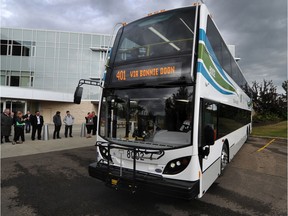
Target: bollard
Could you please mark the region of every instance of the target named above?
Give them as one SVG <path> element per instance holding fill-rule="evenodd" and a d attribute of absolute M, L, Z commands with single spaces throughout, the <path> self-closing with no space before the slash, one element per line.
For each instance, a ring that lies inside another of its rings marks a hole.
<path fill-rule="evenodd" d="M 47 141 L 48 139 L 49 141 L 49 133 L 48 124 L 46 124 L 44 125 L 43 136 L 43 140 Z"/>
<path fill-rule="evenodd" d="M 80 137 L 86 137 L 86 123 L 82 123 L 80 135 Z"/>

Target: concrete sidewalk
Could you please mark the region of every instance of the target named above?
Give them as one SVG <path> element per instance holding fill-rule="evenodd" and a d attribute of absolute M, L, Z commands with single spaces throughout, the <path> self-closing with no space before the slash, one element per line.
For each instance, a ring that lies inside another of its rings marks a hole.
<path fill-rule="evenodd" d="M 0 148 L 1 155 L 1 159 L 5 158 L 35 154 L 49 152 L 65 150 L 70 149 L 83 147 L 94 146 L 96 142 L 96 136 L 92 136 L 92 138 L 81 137 L 81 125 L 74 125 L 73 128 L 72 139 L 71 137 L 65 138 L 64 133 L 64 124 L 61 128 L 60 135 L 61 139 L 53 139 L 53 135 L 54 127 L 53 125 L 48 125 L 49 133 L 49 140 L 37 140 L 31 141 L 31 133 L 25 133 L 25 143 L 12 145 L 12 143 L 7 143 L 1 144 L 1 150 Z M 10 137 L 11 142 L 13 138 L 13 132 Z M 12 132 L 14 129 L 12 127 Z M 42 139 L 44 138 L 42 134 Z"/>

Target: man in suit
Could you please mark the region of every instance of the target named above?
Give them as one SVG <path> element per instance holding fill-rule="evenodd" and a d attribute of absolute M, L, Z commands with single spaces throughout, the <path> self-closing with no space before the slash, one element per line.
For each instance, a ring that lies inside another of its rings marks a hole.
<path fill-rule="evenodd" d="M 32 140 L 35 140 L 35 135 L 37 130 L 37 136 L 38 140 L 41 140 L 41 135 L 42 129 L 44 122 L 44 120 L 42 114 L 41 116 L 39 111 L 36 111 L 34 116 L 30 116 L 31 126 L 32 124 Z"/>

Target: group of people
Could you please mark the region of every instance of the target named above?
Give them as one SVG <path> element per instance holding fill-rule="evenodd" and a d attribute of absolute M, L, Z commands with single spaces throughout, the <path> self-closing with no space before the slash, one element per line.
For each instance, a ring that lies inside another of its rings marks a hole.
<path fill-rule="evenodd" d="M 87 138 L 91 138 L 93 136 L 91 135 L 96 135 L 97 129 L 97 116 L 94 110 L 90 113 L 89 111 L 87 114 L 87 116 L 85 116 L 87 132 Z M 65 125 L 65 130 L 64 134 L 67 139 L 68 135 L 68 131 L 69 133 L 69 137 L 73 137 L 72 134 L 72 127 L 74 122 L 74 118 L 70 113 L 69 111 L 66 111 L 66 115 L 63 119 L 63 121 Z M 53 139 L 61 139 L 60 134 L 60 132 L 62 124 L 60 113 L 60 111 L 57 111 L 55 115 L 53 116 L 54 130 L 53 135 Z"/>
<path fill-rule="evenodd" d="M 32 132 L 31 139 L 35 141 L 36 131 L 37 133 L 37 139 L 41 141 L 42 128 L 44 124 L 44 119 L 38 110 L 33 116 L 29 111 L 24 115 L 20 110 L 15 114 L 8 109 L 5 109 L 1 116 L 1 145 L 3 142 L 3 137 L 5 140 L 5 142 L 12 142 L 12 144 L 22 144 L 25 140 L 24 131 L 29 134 L 32 126 Z M 97 127 L 97 116 L 94 111 L 90 112 L 85 116 L 86 122 L 87 134 L 87 138 L 91 138 L 91 135 L 96 135 Z M 72 130 L 75 118 L 70 114 L 70 111 L 66 111 L 66 115 L 63 119 L 63 123 L 65 124 L 65 130 L 64 134 L 67 139 L 68 136 L 72 138 Z M 57 111 L 53 117 L 54 129 L 53 135 L 53 139 L 61 139 L 60 132 L 62 124 L 62 120 L 60 115 L 60 111 Z M 13 141 L 10 141 L 9 137 L 11 134 L 11 128 L 14 124 L 14 136 Z"/>
<path fill-rule="evenodd" d="M 36 111 L 34 116 L 28 111 L 24 116 L 21 111 L 17 111 L 16 113 L 11 112 L 10 109 L 5 109 L 3 113 L 1 115 L 1 145 L 3 142 L 3 138 L 5 138 L 5 142 L 12 142 L 12 145 L 13 144 L 20 144 L 24 142 L 25 141 L 24 130 L 26 130 L 26 133 L 30 133 L 31 127 L 32 125 L 32 135 L 30 139 L 35 140 L 36 131 L 38 140 L 41 140 L 41 133 L 44 122 L 43 116 L 41 116 L 39 111 Z M 9 137 L 11 134 L 11 128 L 13 124 L 14 126 L 14 136 L 13 141 L 10 140 Z"/>
<path fill-rule="evenodd" d="M 69 132 L 69 137 L 73 137 L 72 134 L 72 129 L 74 121 L 75 118 L 70 114 L 70 111 L 66 111 L 66 115 L 63 119 L 64 125 L 65 123 L 65 130 L 64 134 L 67 139 L 68 135 L 68 130 Z M 61 125 L 62 127 L 62 122 L 60 114 L 60 111 L 57 111 L 55 115 L 53 116 L 54 130 L 53 135 L 53 139 L 61 139 L 60 135 Z"/>

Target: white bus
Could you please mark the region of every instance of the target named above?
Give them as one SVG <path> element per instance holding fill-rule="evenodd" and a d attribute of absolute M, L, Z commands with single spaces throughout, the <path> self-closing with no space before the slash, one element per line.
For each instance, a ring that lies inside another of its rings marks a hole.
<path fill-rule="evenodd" d="M 186 199 L 195 198 L 201 198 L 246 141 L 251 130 L 251 100 L 244 91 L 247 83 L 236 62 L 204 4 L 195 4 L 194 6 L 156 13 L 122 26 L 117 33 L 111 52 L 105 75 L 101 81 L 101 97 L 98 116 L 97 153 L 96 162 L 89 165 L 89 175 L 105 182 L 107 186 L 117 189 L 126 189 L 134 192 L 143 190 Z"/>

